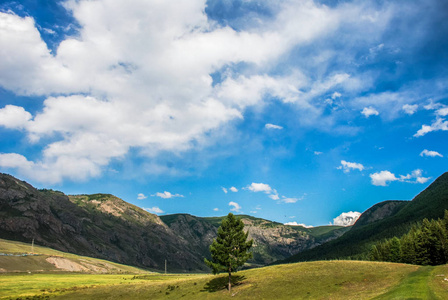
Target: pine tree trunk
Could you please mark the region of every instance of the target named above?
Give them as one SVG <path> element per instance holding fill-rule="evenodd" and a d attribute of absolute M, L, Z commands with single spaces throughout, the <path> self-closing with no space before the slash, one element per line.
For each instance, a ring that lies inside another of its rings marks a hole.
<path fill-rule="evenodd" d="M 231 290 L 231 272 L 230 267 L 228 273 L 229 271 L 228 289 L 230 293 Z"/>

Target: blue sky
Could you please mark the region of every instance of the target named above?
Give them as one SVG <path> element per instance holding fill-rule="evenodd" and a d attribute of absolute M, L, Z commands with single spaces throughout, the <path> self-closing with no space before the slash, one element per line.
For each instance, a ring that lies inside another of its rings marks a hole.
<path fill-rule="evenodd" d="M 22 1 L 1 1 L 0 13 L 0 169 L 41 188 L 53 188 L 69 194 L 90 193 L 110 193 L 156 214 L 185 213 L 201 216 L 225 215 L 230 211 L 248 214 L 280 222 L 313 225 L 337 223 L 342 213 L 363 212 L 375 203 L 386 200 L 410 200 L 447 170 L 448 104 L 448 45 L 447 2 L 442 0 L 408 1 L 200 1 L 97 0 L 93 1 Z"/>

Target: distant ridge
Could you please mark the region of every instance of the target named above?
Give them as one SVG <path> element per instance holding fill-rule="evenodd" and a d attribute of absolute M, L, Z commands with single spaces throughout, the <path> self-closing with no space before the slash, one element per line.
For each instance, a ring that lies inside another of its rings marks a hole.
<path fill-rule="evenodd" d="M 421 222 L 424 218 L 433 219 L 442 218 L 446 209 L 448 209 L 448 172 L 440 176 L 429 186 L 411 201 L 387 201 L 376 204 L 362 214 L 351 230 L 339 238 L 310 250 L 299 253 L 285 260 L 276 263 L 285 263 L 314 260 L 337 259 L 349 258 L 356 259 L 365 259 L 368 251 L 373 243 L 383 239 L 395 236 L 400 236 L 407 232 L 414 223 Z"/>
<path fill-rule="evenodd" d="M 76 195 L 68 196 L 60 192 L 46 189 L 38 190 L 27 183 L 7 174 L 0 174 L 0 238 L 30 243 L 34 239 L 36 244 L 71 253 L 105 259 L 124 264 L 147 268 L 163 270 L 166 258 L 169 270 L 182 272 L 209 271 L 203 261 L 204 256 L 209 258 L 209 248 L 223 217 L 202 218 L 184 214 L 171 215 L 159 217 L 110 194 Z M 290 226 L 249 216 L 240 216 L 254 241 L 254 258 L 251 262 L 252 266 L 265 265 L 334 239 L 348 231 L 349 227 L 327 226 L 308 228 L 297 226 Z"/>

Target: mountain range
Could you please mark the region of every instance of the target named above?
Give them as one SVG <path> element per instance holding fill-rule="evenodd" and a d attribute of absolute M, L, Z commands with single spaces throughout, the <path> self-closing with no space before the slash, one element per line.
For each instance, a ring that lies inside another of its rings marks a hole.
<path fill-rule="evenodd" d="M 0 173 L 0 238 L 10 240 L 28 242 L 34 240 L 36 244 L 75 254 L 110 260 L 119 263 L 157 270 L 163 270 L 166 260 L 168 269 L 172 272 L 200 272 L 209 270 L 203 262 L 203 257 L 210 258 L 209 248 L 224 217 L 200 217 L 184 214 L 157 216 L 109 194 L 77 195 L 66 195 L 58 191 L 43 189 L 39 190 L 27 183 L 7 174 Z M 448 173 L 445 173 L 411 201 L 385 201 L 375 205 L 363 213 L 353 226 L 322 226 L 309 228 L 287 225 L 246 215 L 240 215 L 250 238 L 254 240 L 253 259 L 249 261 L 249 266 L 255 267 L 275 263 L 341 258 L 364 259 L 370 247 L 373 243 L 382 239 L 404 234 L 413 224 L 422 220 L 442 217 L 445 209 L 448 209 Z"/>
<path fill-rule="evenodd" d="M 71 253 L 105 259 L 115 262 L 152 269 L 163 270 L 166 259 L 169 270 L 189 272 L 209 270 L 203 262 L 204 257 L 210 258 L 208 247 L 212 242 L 223 217 L 209 218 L 202 218 L 184 214 L 167 215 L 159 217 L 109 194 L 77 195 L 66 195 L 58 191 L 43 189 L 39 190 L 27 183 L 7 174 L 0 174 L 0 238 L 17 241 L 28 242 L 34 240 L 36 244 Z M 306 228 L 299 226 L 290 226 L 279 223 L 243 215 L 241 218 L 254 241 L 253 251 L 255 256 L 249 263 L 255 266 L 265 265 L 317 246 L 343 235 L 350 228 L 337 226 L 325 226 L 313 228 Z"/>

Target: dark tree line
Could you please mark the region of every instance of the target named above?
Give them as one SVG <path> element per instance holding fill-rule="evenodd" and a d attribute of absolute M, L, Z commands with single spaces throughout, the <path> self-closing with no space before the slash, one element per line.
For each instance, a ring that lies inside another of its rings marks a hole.
<path fill-rule="evenodd" d="M 421 265 L 439 265 L 448 263 L 448 210 L 446 210 L 443 219 L 433 220 L 424 219 L 422 223 L 417 225 L 412 226 L 409 232 L 400 238 L 396 237 L 380 242 L 372 246 L 369 255 L 369 259 L 373 261 L 381 261 L 396 262 Z"/>

